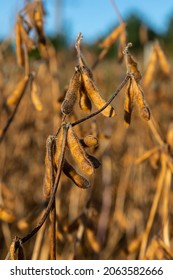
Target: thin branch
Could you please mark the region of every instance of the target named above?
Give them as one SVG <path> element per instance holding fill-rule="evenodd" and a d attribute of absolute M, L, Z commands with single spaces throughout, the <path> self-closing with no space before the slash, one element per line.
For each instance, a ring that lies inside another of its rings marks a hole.
<path fill-rule="evenodd" d="M 83 118 L 82 118 L 79 120 L 71 124 L 73 126 L 75 126 L 95 116 L 103 111 L 114 99 L 125 85 L 130 77 L 128 74 L 127 74 L 123 81 L 119 86 L 117 90 L 115 91 L 111 97 L 103 107 L 97 111 Z"/>
<path fill-rule="evenodd" d="M 122 23 L 124 21 L 120 13 L 114 0 L 110 0 L 112 6 L 115 11 L 116 14 L 120 23 Z"/>

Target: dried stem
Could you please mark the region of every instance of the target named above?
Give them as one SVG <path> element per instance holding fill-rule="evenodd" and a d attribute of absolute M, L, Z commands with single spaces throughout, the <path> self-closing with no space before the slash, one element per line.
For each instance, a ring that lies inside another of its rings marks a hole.
<path fill-rule="evenodd" d="M 114 9 L 120 23 L 124 22 L 123 21 L 123 19 L 120 13 L 114 0 L 110 0 L 111 4 L 112 4 L 113 8 Z"/>
<path fill-rule="evenodd" d="M 54 196 L 54 200 L 51 211 L 50 212 L 50 245 L 50 259 L 52 260 L 56 260 L 56 199 Z M 53 157 L 54 157 L 53 151 L 53 147 L 51 144 L 51 193 L 53 192 L 54 182 L 55 182 L 54 169 Z"/>
<path fill-rule="evenodd" d="M 153 224 L 156 212 L 161 195 L 163 187 L 164 179 L 165 179 L 166 167 L 166 162 L 164 157 L 162 157 L 161 166 L 161 171 L 159 176 L 157 188 L 154 198 L 152 206 L 150 212 L 146 227 L 145 232 L 144 230 L 142 241 L 140 250 L 139 259 L 143 259 L 144 258 L 147 245 L 149 234 L 151 230 L 151 228 Z"/>
<path fill-rule="evenodd" d="M 152 132 L 155 139 L 159 145 L 164 146 L 165 144 L 165 143 L 162 138 L 156 127 L 155 121 L 152 115 L 151 118 L 148 122 L 149 127 Z"/>

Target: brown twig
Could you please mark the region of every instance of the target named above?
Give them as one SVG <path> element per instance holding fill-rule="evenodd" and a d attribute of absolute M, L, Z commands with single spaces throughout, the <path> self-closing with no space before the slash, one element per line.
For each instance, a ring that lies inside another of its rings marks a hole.
<path fill-rule="evenodd" d="M 120 23 L 124 22 L 123 21 L 123 19 L 120 13 L 114 0 L 110 0 L 110 1 L 115 12 L 117 16 Z"/>
<path fill-rule="evenodd" d="M 150 212 L 149 216 L 145 230 L 143 234 L 140 251 L 139 255 L 139 259 L 143 259 L 144 258 L 147 245 L 149 234 L 151 230 L 154 220 L 156 212 L 161 195 L 163 187 L 164 179 L 165 179 L 166 167 L 166 162 L 164 157 L 162 157 L 161 164 L 161 170 L 159 175 L 157 188 L 153 201 Z"/>

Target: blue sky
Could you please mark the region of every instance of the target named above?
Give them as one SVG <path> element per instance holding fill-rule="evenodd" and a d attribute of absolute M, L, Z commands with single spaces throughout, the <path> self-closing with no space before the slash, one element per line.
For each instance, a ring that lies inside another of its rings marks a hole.
<path fill-rule="evenodd" d="M 65 30 L 68 34 L 68 36 L 73 43 L 79 31 L 83 33 L 84 39 L 89 42 L 96 39 L 100 36 L 108 32 L 118 21 L 110 0 L 62 0 L 62 6 L 60 11 L 57 10 L 57 3 L 59 0 L 44 0 L 45 6 L 47 11 L 46 24 L 46 30 L 47 34 L 51 34 Z M 147 20 L 154 29 L 159 32 L 164 32 L 166 28 L 168 21 L 171 16 L 173 17 L 173 0 L 115 0 L 120 13 L 124 19 L 132 12 Z M 6 38 L 13 30 L 16 12 L 21 8 L 22 8 L 26 0 L 0 0 L 0 38 Z"/>

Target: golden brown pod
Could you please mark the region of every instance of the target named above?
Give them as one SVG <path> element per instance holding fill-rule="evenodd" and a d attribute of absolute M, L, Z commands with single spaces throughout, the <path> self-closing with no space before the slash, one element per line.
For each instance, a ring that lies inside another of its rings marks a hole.
<path fill-rule="evenodd" d="M 89 159 L 92 164 L 94 168 L 95 169 L 99 168 L 101 164 L 99 160 L 95 157 L 89 154 L 87 154 L 87 158 Z"/>
<path fill-rule="evenodd" d="M 125 47 L 123 52 L 125 57 L 126 66 L 127 70 L 127 73 L 132 74 L 134 77 L 137 83 L 141 80 L 142 77 L 140 71 L 138 70 L 137 63 L 134 59 L 129 52 L 129 48 L 132 47 L 132 43 L 130 43 L 132 42 L 128 43 L 126 47 Z"/>
<path fill-rule="evenodd" d="M 99 91 L 96 86 L 93 80 L 89 77 L 87 72 L 84 67 L 80 70 L 82 70 L 82 77 L 86 91 L 88 95 L 98 109 L 101 109 L 106 103 L 106 102 L 100 95 Z M 104 116 L 108 117 L 112 117 L 115 116 L 115 112 L 114 108 L 110 105 L 109 105 L 101 112 Z"/>
<path fill-rule="evenodd" d="M 77 172 L 70 163 L 67 163 L 69 162 L 65 160 L 64 164 L 63 169 L 64 174 L 68 177 L 80 188 L 86 189 L 90 187 L 90 184 L 88 180 L 79 174 Z"/>
<path fill-rule="evenodd" d="M 50 197 L 51 189 L 51 183 L 53 168 L 53 150 L 54 140 L 53 136 L 48 136 L 47 140 L 46 141 L 46 147 L 45 164 L 45 173 L 43 187 L 43 194 L 45 198 L 49 198 Z"/>
<path fill-rule="evenodd" d="M 91 162 L 88 158 L 86 153 L 83 147 L 80 143 L 79 139 L 74 130 L 72 126 L 70 124 L 69 127 L 67 137 L 67 141 L 69 149 L 73 157 L 79 165 L 83 172 L 89 175 L 90 175 L 94 172 L 94 168 Z"/>
<path fill-rule="evenodd" d="M 79 90 L 81 81 L 80 77 L 80 73 L 78 69 L 76 69 L 74 74 L 70 81 L 66 95 L 64 100 L 61 106 L 61 110 L 63 114 L 68 115 L 72 113 L 75 102 L 76 102 L 78 90 Z"/>
<path fill-rule="evenodd" d="M 19 238 L 19 237 L 16 236 L 13 240 L 10 246 L 9 253 L 9 259 L 12 260 L 23 260 L 25 259 L 24 252 L 21 242 Z"/>
<path fill-rule="evenodd" d="M 5 207 L 0 206 L 0 220 L 5 222 L 8 223 L 12 223 L 15 219 L 15 217 L 11 210 L 5 208 Z"/>
<path fill-rule="evenodd" d="M 22 40 L 20 26 L 21 24 L 20 19 L 18 19 L 15 26 L 15 38 L 16 50 L 17 62 L 19 66 L 23 66 L 24 64 L 24 51 L 22 45 Z"/>
<path fill-rule="evenodd" d="M 150 111 L 146 104 L 144 97 L 144 94 L 141 88 L 136 82 L 135 78 L 133 76 L 131 80 L 132 82 L 131 86 L 133 91 L 133 92 L 136 103 L 137 104 L 140 111 L 141 116 L 146 120 L 148 121 L 150 118 Z"/>
<path fill-rule="evenodd" d="M 54 158 L 55 166 L 58 168 L 60 157 L 61 153 L 61 149 L 63 140 L 64 130 L 63 125 L 60 129 L 58 134 L 55 140 L 55 145 Z"/>
<path fill-rule="evenodd" d="M 153 79 L 154 78 L 154 74 L 156 70 L 157 58 L 157 54 L 155 48 L 153 48 L 150 56 L 147 68 L 143 78 L 143 83 L 145 86 L 149 86 L 149 85 Z"/>
<path fill-rule="evenodd" d="M 43 107 L 40 99 L 38 93 L 38 86 L 35 80 L 33 79 L 31 86 L 31 99 L 33 104 L 37 111 L 42 111 L 43 109 Z"/>
<path fill-rule="evenodd" d="M 106 48 L 111 47 L 113 43 L 117 40 L 120 35 L 124 30 L 126 25 L 123 21 L 122 23 L 111 32 L 111 34 L 106 37 L 106 38 L 100 45 L 101 48 Z"/>
<path fill-rule="evenodd" d="M 155 44 L 155 49 L 157 53 L 158 59 L 158 61 L 162 70 L 163 73 L 167 76 L 169 76 L 171 73 L 171 69 L 170 64 L 169 64 L 165 55 L 161 47 L 160 46 L 160 45 L 157 41 Z"/>
<path fill-rule="evenodd" d="M 8 97 L 7 102 L 7 103 L 9 106 L 16 105 L 16 104 L 18 101 L 21 95 L 25 89 L 27 85 L 28 79 L 30 79 L 26 76 L 25 78 L 21 79 L 19 83 L 18 83 L 16 88 L 12 94 Z"/>
<path fill-rule="evenodd" d="M 87 112 L 85 113 L 90 113 L 92 108 L 92 105 L 90 100 L 88 96 L 84 87 L 83 82 L 79 90 L 79 105 L 82 111 Z"/>
<path fill-rule="evenodd" d="M 127 128 L 129 126 L 131 121 L 131 117 L 133 106 L 133 92 L 131 86 L 131 79 L 129 79 L 127 83 L 126 90 L 125 89 L 125 94 L 124 111 L 124 123 Z"/>
<path fill-rule="evenodd" d="M 80 139 L 80 142 L 84 148 L 89 147 L 96 147 L 98 144 L 98 139 L 93 135 L 88 135 L 86 136 L 82 139 Z"/>
<path fill-rule="evenodd" d="M 127 34 L 125 28 L 121 33 L 119 37 L 118 53 L 118 61 L 121 62 L 122 62 L 124 55 L 123 56 L 123 51 L 127 43 Z"/>
<path fill-rule="evenodd" d="M 44 13 L 43 5 L 41 1 L 39 2 L 37 2 L 37 4 L 35 8 L 34 19 L 34 23 L 37 33 L 39 37 L 39 42 L 43 44 L 44 45 L 46 45 L 46 41 L 44 33 L 44 27 L 43 23 Z"/>

